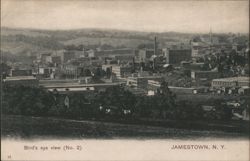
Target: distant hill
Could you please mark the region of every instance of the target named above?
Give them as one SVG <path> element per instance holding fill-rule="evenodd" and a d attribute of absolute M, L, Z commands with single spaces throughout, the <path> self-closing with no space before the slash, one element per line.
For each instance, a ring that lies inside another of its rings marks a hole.
<path fill-rule="evenodd" d="M 17 35 L 23 35 L 31 37 L 35 37 L 42 36 L 48 37 L 51 35 L 44 33 L 42 33 L 38 31 L 27 29 L 18 29 L 10 28 L 2 27 L 1 30 L 1 36 Z"/>
<path fill-rule="evenodd" d="M 69 45 L 73 44 L 78 45 L 82 44 L 93 45 L 100 44 L 100 45 L 104 44 L 114 46 L 125 46 L 129 48 L 136 48 L 138 45 L 143 44 L 152 43 L 152 41 L 150 40 L 137 39 L 121 38 L 117 38 L 99 37 L 80 37 L 75 39 L 64 41 L 61 42 L 65 45 Z"/>
<path fill-rule="evenodd" d="M 141 44 L 153 44 L 154 38 L 157 35 L 157 40 L 160 46 L 166 46 L 167 44 L 171 44 L 183 42 L 189 42 L 193 35 L 192 34 L 176 33 L 175 32 L 161 33 L 140 32 L 134 31 L 113 30 L 97 29 L 89 29 L 67 30 L 43 30 L 31 29 L 11 28 L 1 27 L 1 50 L 14 54 L 25 54 L 25 52 L 38 53 L 42 50 L 54 50 L 63 49 L 67 45 L 85 45 L 83 46 L 91 45 L 109 45 L 115 47 L 121 46 L 131 48 L 137 48 Z"/>

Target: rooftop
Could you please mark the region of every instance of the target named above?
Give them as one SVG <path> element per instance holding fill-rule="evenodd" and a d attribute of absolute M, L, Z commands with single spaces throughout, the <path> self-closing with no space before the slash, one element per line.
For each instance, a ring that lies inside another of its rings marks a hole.
<path fill-rule="evenodd" d="M 192 72 L 199 73 L 218 73 L 218 71 L 216 70 L 211 70 L 207 71 L 197 70 L 199 71 L 195 70 L 192 70 Z"/>
<path fill-rule="evenodd" d="M 189 48 L 173 48 L 169 49 L 169 51 L 191 51 L 191 49 Z"/>
<path fill-rule="evenodd" d="M 22 80 L 33 80 L 37 79 L 33 76 L 15 76 L 13 77 L 6 77 L 4 80 L 4 82 L 7 81 Z"/>
<path fill-rule="evenodd" d="M 87 84 L 71 83 L 53 83 L 49 84 L 40 84 L 40 85 L 45 87 L 46 88 L 77 88 L 92 87 L 96 87 L 100 86 L 98 87 L 103 86 L 101 87 L 108 86 L 116 86 L 122 84 L 120 83 L 107 83 L 91 84 Z"/>
<path fill-rule="evenodd" d="M 240 81 L 249 82 L 250 78 L 248 77 L 230 77 L 228 78 L 223 78 L 217 79 L 213 79 L 213 81 Z"/>

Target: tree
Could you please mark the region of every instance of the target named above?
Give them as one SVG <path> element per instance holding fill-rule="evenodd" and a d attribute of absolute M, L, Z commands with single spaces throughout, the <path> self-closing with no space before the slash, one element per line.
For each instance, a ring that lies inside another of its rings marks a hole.
<path fill-rule="evenodd" d="M 84 71 L 84 75 L 87 76 L 91 76 L 91 71 L 89 69 L 85 69 Z"/>
<path fill-rule="evenodd" d="M 15 86 L 16 87 L 9 86 L 5 86 L 3 90 L 3 101 L 6 107 L 9 107 L 7 108 L 3 108 L 3 113 L 12 114 L 30 115 L 37 116 L 47 116 L 48 114 L 49 109 L 55 104 L 55 102 L 52 95 L 45 89 L 41 87 L 35 87 Z"/>
<path fill-rule="evenodd" d="M 136 109 L 134 109 L 136 101 L 136 97 L 130 92 L 124 89 L 124 87 L 120 86 L 113 86 L 115 87 L 111 87 L 107 88 L 105 92 L 99 94 L 96 101 L 101 105 L 108 108 L 108 107 L 113 106 L 117 108 L 117 111 L 127 110 L 131 110 L 132 112 Z"/>
<path fill-rule="evenodd" d="M 160 87 L 157 92 L 155 96 L 154 97 L 156 105 L 156 106 L 160 111 L 161 114 L 163 118 L 169 117 L 173 117 L 173 113 L 175 109 L 174 109 L 176 105 L 175 101 L 176 97 L 176 96 L 173 92 L 172 93 L 168 87 L 168 83 L 164 81 L 163 81 L 160 86 Z"/>
<path fill-rule="evenodd" d="M 96 68 L 94 72 L 94 77 L 97 79 L 101 78 L 101 77 L 105 76 L 106 72 L 105 74 L 105 71 L 100 68 Z"/>
<path fill-rule="evenodd" d="M 200 104 L 196 104 L 190 101 L 185 101 L 187 100 L 178 102 L 177 107 L 176 105 L 175 115 L 176 119 L 193 120 L 199 120 L 203 118 L 203 112 L 202 108 Z"/>
<path fill-rule="evenodd" d="M 75 93 L 68 96 L 70 101 L 70 104 L 69 108 L 67 108 L 66 112 L 68 117 L 75 118 L 89 118 L 93 116 L 93 111 L 91 107 L 90 101 L 87 99 L 86 99 L 84 95 L 80 93 Z"/>
<path fill-rule="evenodd" d="M 0 73 L 3 77 L 4 79 L 6 77 L 9 72 L 11 68 L 11 67 L 4 63 L 1 63 L 0 66 Z"/>

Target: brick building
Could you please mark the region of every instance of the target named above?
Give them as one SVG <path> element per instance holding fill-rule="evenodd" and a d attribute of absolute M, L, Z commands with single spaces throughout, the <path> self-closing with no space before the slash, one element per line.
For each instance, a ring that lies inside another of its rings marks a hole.
<path fill-rule="evenodd" d="M 179 64 L 183 61 L 187 61 L 191 60 L 191 49 L 167 49 L 169 50 L 165 50 L 164 56 L 166 57 L 166 63 L 169 64 Z"/>

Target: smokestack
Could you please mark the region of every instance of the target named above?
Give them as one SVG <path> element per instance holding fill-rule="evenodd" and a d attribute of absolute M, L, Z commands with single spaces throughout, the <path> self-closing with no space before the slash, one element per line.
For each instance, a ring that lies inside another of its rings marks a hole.
<path fill-rule="evenodd" d="M 156 37 L 155 35 L 154 42 L 154 55 L 157 55 L 157 46 Z M 153 70 L 155 70 L 155 56 L 153 59 Z"/>
<path fill-rule="evenodd" d="M 212 30 L 210 26 L 209 39 L 210 37 L 210 44 L 214 43 L 213 42 L 212 37 Z"/>
<path fill-rule="evenodd" d="M 210 26 L 209 39 L 210 37 L 210 55 L 212 52 L 212 43 L 213 45 L 212 36 L 212 30 Z"/>
<path fill-rule="evenodd" d="M 155 35 L 154 42 L 154 55 L 157 55 L 157 46 L 156 37 Z"/>

